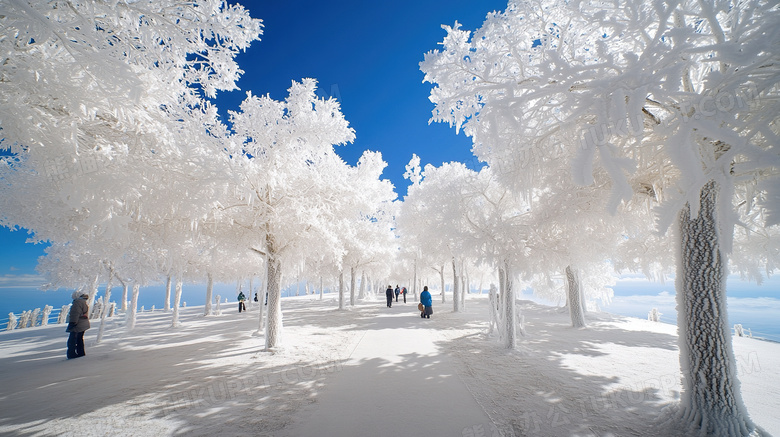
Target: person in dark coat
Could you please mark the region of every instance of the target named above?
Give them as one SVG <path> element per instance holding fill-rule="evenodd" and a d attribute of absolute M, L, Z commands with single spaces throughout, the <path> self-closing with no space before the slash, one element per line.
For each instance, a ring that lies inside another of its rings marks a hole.
<path fill-rule="evenodd" d="M 87 301 L 90 296 L 86 293 L 83 294 L 79 291 L 75 291 L 72 295 L 73 301 L 70 309 L 69 318 L 69 323 L 66 332 L 69 332 L 69 337 L 67 343 L 67 358 L 70 359 L 85 356 L 84 337 L 85 331 L 90 328 L 90 324 L 88 316 L 89 310 Z"/>
<path fill-rule="evenodd" d="M 241 310 L 246 311 L 245 300 L 246 300 L 245 296 L 243 292 L 239 292 L 238 299 L 238 309 L 240 314 L 243 311 Z"/>
<path fill-rule="evenodd" d="M 392 306 L 393 295 L 394 293 L 393 289 L 391 285 L 388 285 L 388 287 L 386 291 L 387 305 L 388 308 L 391 308 Z"/>
<path fill-rule="evenodd" d="M 398 298 L 400 293 L 400 290 L 399 285 L 396 285 L 396 287 L 394 291 L 395 295 L 395 301 L 398 302 Z"/>
<path fill-rule="evenodd" d="M 427 286 L 425 286 L 423 291 L 420 295 L 420 301 L 423 305 L 424 309 L 421 312 L 421 318 L 430 318 L 431 314 L 433 314 L 432 305 L 432 297 L 429 291 Z"/>

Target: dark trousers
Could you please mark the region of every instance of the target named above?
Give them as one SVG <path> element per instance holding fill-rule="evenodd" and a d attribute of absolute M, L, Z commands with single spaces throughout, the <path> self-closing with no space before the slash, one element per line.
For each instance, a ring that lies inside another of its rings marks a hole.
<path fill-rule="evenodd" d="M 392 301 L 393 299 L 391 294 L 388 294 L 387 297 L 387 307 L 391 307 L 392 305 Z"/>
<path fill-rule="evenodd" d="M 403 302 L 406 303 L 406 293 L 403 293 Z"/>
<path fill-rule="evenodd" d="M 67 358 L 70 359 L 85 356 L 84 340 L 83 339 L 84 335 L 84 331 L 80 332 L 70 332 L 70 334 L 67 343 Z"/>
<path fill-rule="evenodd" d="M 242 311 L 246 311 L 245 303 L 242 301 L 240 301 L 238 305 L 239 305 L 238 309 L 240 314 Z"/>

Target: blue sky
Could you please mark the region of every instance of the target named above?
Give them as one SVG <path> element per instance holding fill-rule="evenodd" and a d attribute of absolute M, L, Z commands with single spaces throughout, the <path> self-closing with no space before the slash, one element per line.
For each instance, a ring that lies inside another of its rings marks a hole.
<path fill-rule="evenodd" d="M 453 160 L 478 165 L 470 151 L 471 141 L 445 124 L 428 124 L 433 104 L 427 99 L 432 85 L 422 83 L 423 75 L 418 65 L 427 51 L 437 49 L 445 34 L 441 24 L 453 25 L 456 20 L 472 31 L 481 26 L 488 12 L 506 9 L 507 0 L 404 0 L 389 2 L 367 2 L 363 0 L 347 0 L 338 2 L 288 1 L 254 1 L 242 3 L 254 17 L 264 19 L 264 33 L 261 40 L 238 58 L 239 65 L 247 72 L 239 82 L 242 91 L 223 94 L 218 101 L 223 113 L 228 109 L 237 108 L 248 89 L 258 96 L 267 94 L 276 99 L 284 99 L 292 81 L 308 77 L 318 79 L 321 95 L 339 98 L 345 116 L 355 130 L 357 139 L 353 144 L 336 148 L 338 152 L 349 164 L 355 164 L 365 149 L 381 151 L 388 166 L 383 176 L 395 183 L 399 197 L 405 194 L 404 167 L 415 152 L 423 162 L 436 165 Z"/>
<path fill-rule="evenodd" d="M 466 0 L 399 0 L 391 2 L 369 2 L 362 0 L 348 0 L 336 2 L 308 1 L 239 1 L 254 17 L 264 20 L 264 32 L 262 38 L 237 58 L 245 74 L 239 82 L 241 90 L 219 95 L 216 103 L 226 120 L 228 110 L 237 110 L 247 91 L 281 100 L 285 98 L 292 81 L 310 77 L 318 80 L 321 95 L 336 97 L 341 103 L 343 113 L 356 133 L 356 142 L 337 148 L 337 152 L 353 166 L 365 149 L 381 151 L 388 165 L 382 177 L 393 181 L 400 198 L 406 193 L 406 182 L 401 175 L 414 152 L 425 162 L 439 166 L 442 162 L 459 161 L 478 166 L 470 151 L 470 140 L 447 125 L 427 123 L 434 105 L 427 99 L 432 85 L 422 83 L 423 75 L 418 65 L 427 51 L 436 49 L 445 35 L 442 24 L 452 25 L 457 20 L 471 30 L 480 27 L 488 12 L 505 9 L 507 1 L 483 0 L 477 2 Z M 43 245 L 24 244 L 26 232 L 11 232 L 6 228 L 0 228 L 0 288 L 14 277 L 26 282 L 34 272 L 38 256 L 43 254 Z"/>

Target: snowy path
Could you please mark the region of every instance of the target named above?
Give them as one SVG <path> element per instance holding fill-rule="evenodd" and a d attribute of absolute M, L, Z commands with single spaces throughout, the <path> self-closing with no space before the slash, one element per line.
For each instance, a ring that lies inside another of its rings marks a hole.
<path fill-rule="evenodd" d="M 297 416 L 297 421 L 283 432 L 288 436 L 409 436 L 413 435 L 452 436 L 464 436 L 464 430 L 478 427 L 489 429 L 490 421 L 456 373 L 455 362 L 436 345 L 441 327 L 435 313 L 431 319 L 421 319 L 414 303 L 401 303 L 389 308 L 360 308 L 372 320 L 369 324 L 360 326 L 364 330 L 348 359 L 318 396 L 316 401 Z"/>
<path fill-rule="evenodd" d="M 282 349 L 273 353 L 262 351 L 263 338 L 252 335 L 257 326 L 257 307 L 240 315 L 231 304 L 220 316 L 202 317 L 203 307 L 182 308 L 181 327 L 170 329 L 171 313 L 141 313 L 135 331 L 127 332 L 120 317 L 109 322 L 103 344 L 94 345 L 97 322 L 87 334 L 87 357 L 69 361 L 64 358 L 65 334 L 62 324 L 0 333 L 0 436 L 215 436 L 226 437 L 365 436 L 479 436 L 526 437 L 680 435 L 655 428 L 664 407 L 679 398 L 679 361 L 675 326 L 601 313 L 590 313 L 588 329 L 572 330 L 566 311 L 520 301 L 529 336 L 521 338 L 516 351 L 510 353 L 486 333 L 487 298 L 471 295 L 463 312 L 453 314 L 451 304 L 436 304 L 433 319 L 421 320 L 413 302 L 396 304 L 391 310 L 378 300 L 362 302 L 349 311 L 337 311 L 338 300 L 304 297 L 283 299 L 284 329 Z M 746 338 L 733 339 L 743 397 L 751 417 L 771 435 L 780 436 L 780 344 Z"/>

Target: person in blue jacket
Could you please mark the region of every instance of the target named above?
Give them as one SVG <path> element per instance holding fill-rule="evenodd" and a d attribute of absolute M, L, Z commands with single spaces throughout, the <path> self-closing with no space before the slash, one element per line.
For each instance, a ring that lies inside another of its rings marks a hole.
<path fill-rule="evenodd" d="M 421 314 L 421 318 L 430 318 L 431 314 L 433 314 L 432 305 L 432 298 L 427 286 L 425 286 L 424 289 L 420 295 L 420 302 L 423 304 L 424 308 Z"/>

